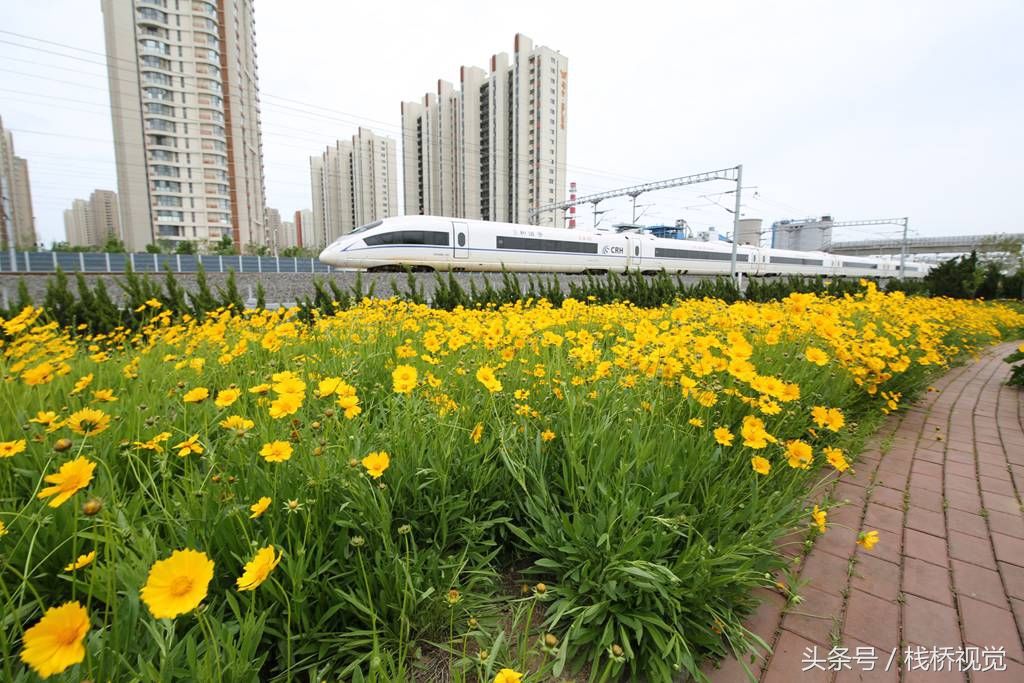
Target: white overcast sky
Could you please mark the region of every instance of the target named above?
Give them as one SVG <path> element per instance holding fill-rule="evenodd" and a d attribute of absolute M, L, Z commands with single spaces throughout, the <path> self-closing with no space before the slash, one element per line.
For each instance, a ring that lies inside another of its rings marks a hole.
<path fill-rule="evenodd" d="M 308 157 L 362 124 L 399 139 L 400 101 L 421 98 L 441 77 L 457 84 L 460 64 L 487 67 L 491 53 L 511 52 L 516 31 L 569 56 L 568 181 L 577 180 L 581 194 L 744 164 L 744 215 L 766 221 L 829 213 L 839 220 L 909 216 L 912 230 L 921 235 L 1024 231 L 1019 214 L 1008 205 L 1019 195 L 1024 165 L 1024 6 L 1022 0 L 714 0 L 561 2 L 526 0 L 515 2 L 342 2 L 334 0 L 256 0 L 256 12 L 267 202 L 287 217 L 310 204 Z M 0 0 L 0 118 L 14 132 L 16 153 L 28 159 L 38 231 L 45 242 L 63 238 L 62 210 L 96 188 L 116 189 L 100 0 Z M 640 196 L 644 224 L 685 218 L 695 225 L 730 229 L 732 216 L 713 202 L 732 206 L 731 183 L 720 182 Z M 602 203 L 602 224 L 630 220 L 629 199 Z M 868 238 L 898 228 L 875 227 L 839 232 L 841 238 Z M 581 207 L 581 228 L 592 224 L 589 207 Z M 37 42 L 6 31 L 79 48 Z"/>

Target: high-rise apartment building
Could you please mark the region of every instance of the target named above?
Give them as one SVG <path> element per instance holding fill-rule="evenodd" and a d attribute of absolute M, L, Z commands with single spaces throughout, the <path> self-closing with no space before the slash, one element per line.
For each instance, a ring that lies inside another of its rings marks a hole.
<path fill-rule="evenodd" d="M 313 246 L 304 242 L 304 230 L 310 230 L 313 223 L 313 215 L 312 210 L 308 209 L 298 210 L 294 213 L 295 234 L 296 246 L 301 248 L 305 246 Z"/>
<path fill-rule="evenodd" d="M 70 246 L 103 247 L 111 239 L 122 240 L 117 194 L 111 191 L 98 189 L 92 192 L 89 200 L 74 199 L 71 208 L 64 211 L 64 219 L 66 240 Z"/>
<path fill-rule="evenodd" d="M 5 249 L 9 249 L 12 245 L 18 249 L 28 249 L 35 246 L 37 242 L 27 161 L 15 155 L 12 132 L 5 129 L 0 119 L 0 244 Z"/>
<path fill-rule="evenodd" d="M 396 142 L 391 138 L 378 136 L 368 129 L 359 128 L 358 133 L 348 141 L 339 140 L 320 156 L 310 158 L 312 197 L 312 225 L 308 231 L 305 222 L 301 223 L 303 246 L 311 248 L 322 247 L 357 227 L 398 213 Z"/>
<path fill-rule="evenodd" d="M 257 76 L 253 0 L 102 0 L 121 216 L 126 247 L 139 251 L 154 240 L 172 244 L 184 240 L 213 243 L 228 235 L 239 250 L 270 243 L 264 220 L 264 187 Z"/>
<path fill-rule="evenodd" d="M 547 47 L 537 46 L 527 37 L 517 33 L 512 58 L 503 52 L 491 57 L 489 74 L 476 67 L 462 67 L 459 91 L 450 83 L 439 79 L 436 93 L 427 93 L 422 102 L 402 102 L 404 212 L 511 222 L 529 223 L 529 209 L 562 201 L 565 194 L 565 170 L 568 58 Z M 563 227 L 565 215 L 549 211 L 537 218 L 540 225 Z"/>

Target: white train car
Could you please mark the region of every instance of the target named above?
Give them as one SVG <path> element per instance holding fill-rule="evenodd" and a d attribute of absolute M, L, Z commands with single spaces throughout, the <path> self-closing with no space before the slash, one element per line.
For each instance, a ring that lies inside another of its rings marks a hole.
<path fill-rule="evenodd" d="M 595 273 L 633 271 L 717 275 L 731 272 L 732 247 L 730 243 L 660 238 L 643 232 L 595 232 L 432 216 L 404 216 L 375 221 L 337 239 L 320 253 L 320 260 L 332 266 L 380 271 L 404 269 L 443 271 L 508 271 L 512 272 Z M 737 271 L 747 275 L 773 275 L 875 277 L 897 277 L 898 265 L 878 259 L 845 257 L 819 252 L 803 252 L 741 246 L 737 247 Z M 907 277 L 922 277 L 928 270 L 924 264 L 907 263 Z"/>

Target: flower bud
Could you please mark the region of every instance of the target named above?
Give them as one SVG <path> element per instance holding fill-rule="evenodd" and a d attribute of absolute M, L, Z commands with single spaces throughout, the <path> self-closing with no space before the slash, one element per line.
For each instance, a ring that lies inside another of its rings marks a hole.
<path fill-rule="evenodd" d="M 542 594 L 546 593 L 547 589 L 546 584 L 540 582 L 535 585 L 534 589 L 538 594 Z"/>
<path fill-rule="evenodd" d="M 556 647 L 559 642 L 558 637 L 551 633 L 547 633 L 544 638 L 544 642 L 547 647 L 552 648 Z"/>
<path fill-rule="evenodd" d="M 103 504 L 99 498 L 91 498 L 85 502 L 82 507 L 82 513 L 87 516 L 94 516 L 102 510 Z"/>
<path fill-rule="evenodd" d="M 358 535 L 351 538 L 349 542 L 351 546 L 357 548 L 361 547 L 365 545 L 365 539 L 361 536 Z"/>
<path fill-rule="evenodd" d="M 615 657 L 623 657 L 624 653 L 623 649 L 617 644 L 613 644 L 611 649 L 612 653 Z"/>
<path fill-rule="evenodd" d="M 73 445 L 71 440 L 67 438 L 61 438 L 55 442 L 53 447 L 56 452 L 64 452 L 70 449 Z"/>

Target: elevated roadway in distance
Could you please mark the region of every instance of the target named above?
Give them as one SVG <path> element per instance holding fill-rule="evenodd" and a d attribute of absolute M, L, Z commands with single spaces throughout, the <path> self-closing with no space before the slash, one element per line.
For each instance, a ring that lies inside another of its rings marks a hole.
<path fill-rule="evenodd" d="M 957 253 L 1006 251 L 1008 243 L 1024 244 L 1024 233 L 1001 233 L 992 234 L 910 238 L 906 240 L 907 253 L 913 254 L 934 253 Z M 833 242 L 827 250 L 831 253 L 854 256 L 901 254 L 904 242 L 899 238 L 838 242 Z"/>

